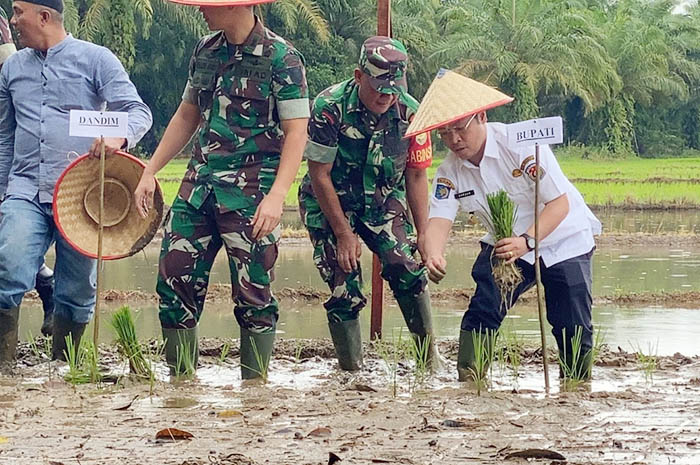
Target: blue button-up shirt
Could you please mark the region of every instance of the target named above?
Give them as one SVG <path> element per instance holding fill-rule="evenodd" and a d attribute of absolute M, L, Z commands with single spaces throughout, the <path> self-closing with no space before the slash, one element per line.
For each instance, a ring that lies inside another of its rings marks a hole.
<path fill-rule="evenodd" d="M 69 137 L 69 113 L 71 109 L 121 111 L 129 113 L 127 144 L 129 148 L 134 146 L 150 128 L 152 121 L 151 112 L 141 99 L 119 60 L 106 48 L 68 36 L 45 53 L 28 48 L 19 51 L 4 61 L 0 75 L 0 195 L 11 195 L 33 200 L 38 193 L 40 202 L 52 202 L 55 181 L 71 161 L 70 152 L 84 154 L 89 148 L 93 139 L 82 137 Z"/>

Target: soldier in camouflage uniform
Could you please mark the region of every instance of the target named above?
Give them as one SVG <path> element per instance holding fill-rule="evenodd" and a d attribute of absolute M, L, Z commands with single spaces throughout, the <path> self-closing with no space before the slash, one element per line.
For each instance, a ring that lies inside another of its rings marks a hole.
<path fill-rule="evenodd" d="M 147 213 L 155 186 L 154 174 L 180 151 L 196 131 L 194 152 L 172 208 L 162 244 L 157 289 L 160 298 L 159 315 L 166 344 L 166 359 L 172 373 L 177 372 L 178 347 L 188 347 L 197 355 L 197 326 L 203 310 L 211 266 L 219 249 L 223 246 L 228 254 L 236 316 L 241 329 L 241 372 L 244 379 L 259 377 L 271 355 L 279 305 L 269 289 L 278 252 L 279 222 L 285 197 L 298 171 L 306 141 L 309 105 L 303 58 L 289 43 L 266 28 L 253 13 L 250 1 L 223 0 L 216 6 L 209 0 L 200 9 L 211 30 L 222 30 L 200 40 L 194 51 L 181 105 L 173 117 L 136 190 L 135 201 L 142 214 Z"/>
<path fill-rule="evenodd" d="M 359 259 L 361 248 L 359 237 L 380 258 L 383 278 L 389 282 L 410 331 L 421 344 L 430 343 L 430 354 L 434 355 L 429 295 L 424 267 L 415 260 L 414 229 L 408 218 L 407 199 L 418 234 L 418 249 L 422 252 L 423 232 L 427 222 L 427 178 L 425 170 L 432 160 L 430 136 L 414 140 L 402 139 L 410 120 L 418 107 L 417 101 L 407 93 L 405 74 L 407 61 L 406 49 L 399 41 L 385 37 L 373 37 L 364 42 L 354 78 L 329 87 L 314 100 L 309 128 L 309 141 L 305 154 L 310 169 L 298 191 L 301 215 L 314 247 L 314 259 L 321 276 L 331 289 L 331 296 L 325 304 L 331 334 L 341 370 L 358 370 L 362 363 L 361 337 L 358 313 L 367 303 L 361 290 L 362 280 Z"/>

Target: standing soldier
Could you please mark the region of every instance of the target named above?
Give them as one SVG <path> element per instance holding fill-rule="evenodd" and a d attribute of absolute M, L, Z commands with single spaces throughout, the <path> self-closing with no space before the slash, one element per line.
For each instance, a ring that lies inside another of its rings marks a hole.
<path fill-rule="evenodd" d="M 183 370 L 177 366 L 180 347 L 191 350 L 196 366 L 198 322 L 202 313 L 212 264 L 219 249 L 224 246 L 228 254 L 236 316 L 241 329 L 241 374 L 244 379 L 259 377 L 266 368 L 272 351 L 279 306 L 270 289 L 274 265 L 278 255 L 279 223 L 286 195 L 297 174 L 306 141 L 309 106 L 303 57 L 292 45 L 266 28 L 253 12 L 253 5 L 267 0 L 171 0 L 178 3 L 198 5 L 210 29 L 217 32 L 200 40 L 191 58 L 189 76 L 180 105 L 168 126 L 162 140 L 145 170 L 134 197 L 143 216 L 152 204 L 156 173 L 181 151 L 196 131 L 194 152 L 172 208 L 162 244 L 157 291 L 160 298 L 159 315 L 166 343 L 165 354 L 172 375 Z"/>
<path fill-rule="evenodd" d="M 320 274 L 331 290 L 331 296 L 325 304 L 331 334 L 341 370 L 359 370 L 362 363 L 361 335 L 358 314 L 365 305 L 359 260 L 361 250 L 360 237 L 381 261 L 383 278 L 389 282 L 410 331 L 420 344 L 430 343 L 430 355 L 435 354 L 430 311 L 430 300 L 424 267 L 414 259 L 415 245 L 411 238 L 414 226 L 409 222 L 406 201 L 410 207 L 418 235 L 417 248 L 421 254 L 427 220 L 427 169 L 432 159 L 430 138 L 424 135 L 410 142 L 402 138 L 419 103 L 407 93 L 406 77 L 407 53 L 402 43 L 391 38 L 376 36 L 366 40 L 362 47 L 358 66 L 353 78 L 326 89 L 314 100 L 309 128 L 309 142 L 305 154 L 310 169 L 298 191 L 301 215 L 314 247 L 314 259 Z"/>

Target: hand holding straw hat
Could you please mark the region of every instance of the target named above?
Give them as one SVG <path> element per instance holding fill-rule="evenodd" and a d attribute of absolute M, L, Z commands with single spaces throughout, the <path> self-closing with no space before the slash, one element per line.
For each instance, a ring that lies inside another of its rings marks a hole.
<path fill-rule="evenodd" d="M 153 238 L 162 220 L 164 206 L 162 192 L 157 182 L 154 189 L 153 207 L 144 218 L 140 217 L 133 198 L 133 193 L 146 166 L 138 159 L 124 152 L 117 152 L 106 160 L 105 171 L 105 200 L 103 222 L 104 228 L 103 251 L 104 259 L 112 260 L 131 256 L 145 247 Z M 99 187 L 98 182 L 100 160 L 84 154 L 68 166 L 58 179 L 54 194 L 53 208 L 56 225 L 61 235 L 77 250 L 83 254 L 93 258 L 97 257 L 97 247 L 95 239 L 98 231 L 99 211 Z"/>

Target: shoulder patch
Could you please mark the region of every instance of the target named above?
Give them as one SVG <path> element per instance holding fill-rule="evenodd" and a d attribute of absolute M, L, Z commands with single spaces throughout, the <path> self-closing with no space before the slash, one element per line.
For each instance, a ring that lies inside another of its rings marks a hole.
<path fill-rule="evenodd" d="M 455 188 L 453 183 L 447 178 L 441 178 L 443 177 L 437 179 L 436 183 L 435 192 L 435 198 L 439 200 L 444 200 L 449 198 L 451 191 Z"/>
<path fill-rule="evenodd" d="M 443 184 L 450 188 L 451 189 L 455 189 L 455 187 L 453 183 L 450 179 L 443 177 L 439 177 L 436 182 L 439 184 Z"/>

